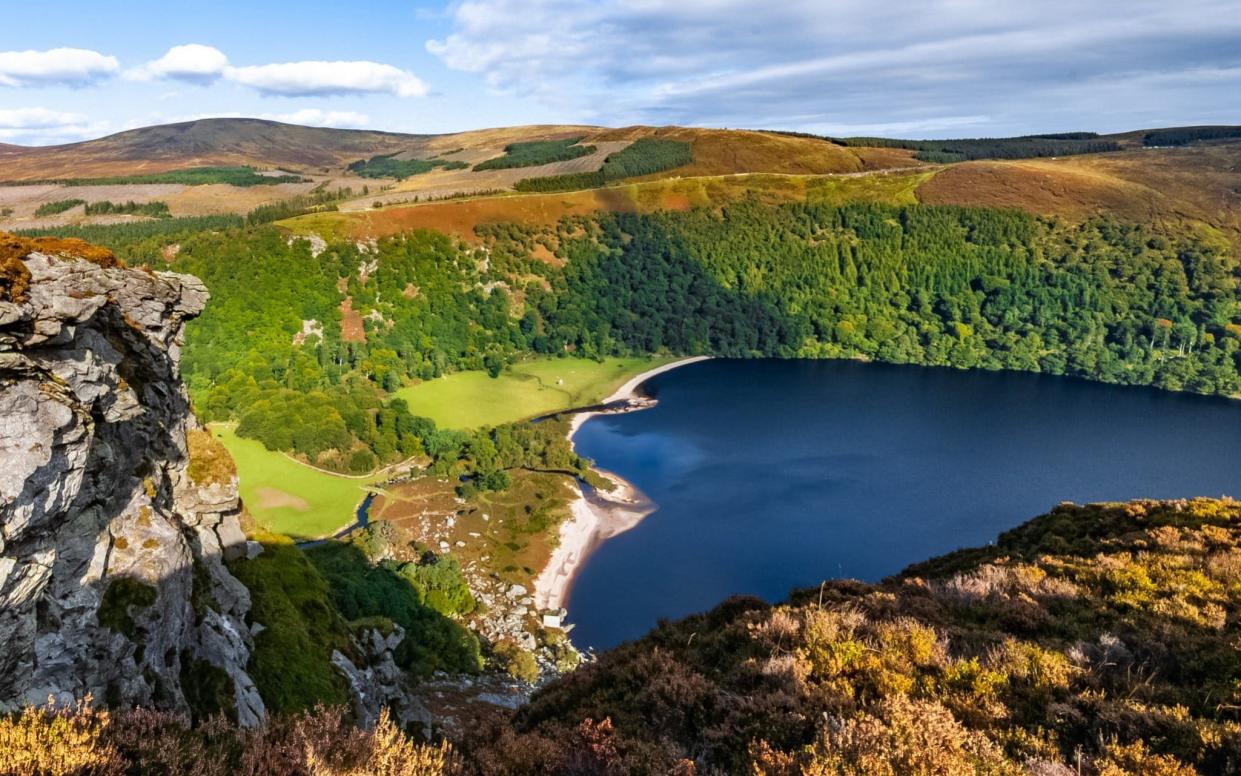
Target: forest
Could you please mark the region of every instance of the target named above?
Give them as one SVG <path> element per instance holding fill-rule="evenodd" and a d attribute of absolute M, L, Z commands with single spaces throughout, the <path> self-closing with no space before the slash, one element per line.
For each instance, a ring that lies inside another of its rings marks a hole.
<path fill-rule="evenodd" d="M 245 166 L 206 166 L 154 173 L 58 180 L 54 182 L 69 186 L 160 184 L 179 184 L 190 185 L 223 184 L 241 187 L 305 182 L 301 176 L 286 173 L 264 174 L 254 168 Z"/>
<path fill-rule="evenodd" d="M 87 204 L 84 200 L 78 199 L 64 199 L 43 203 L 38 206 L 35 211 L 35 216 L 40 218 L 55 215 L 66 212 L 71 209 L 78 206 Z"/>
<path fill-rule="evenodd" d="M 565 220 L 550 230 L 502 224 L 480 228 L 484 247 L 469 247 L 437 232 L 417 232 L 366 244 L 336 243 L 315 257 L 307 240 L 287 240 L 271 226 L 235 227 L 235 219 L 200 234 L 165 233 L 145 224 L 90 229 L 89 235 L 126 255 L 177 239 L 180 248 L 170 268 L 202 277 L 214 300 L 188 330 L 183 369 L 197 411 L 206 420 L 237 420 L 239 433 L 340 471 L 356 471 L 444 447 L 438 455 L 472 469 L 464 439 L 458 444 L 390 394 L 407 383 L 459 370 L 498 370 L 528 354 L 598 357 L 655 353 L 744 357 L 858 358 L 965 369 L 1011 369 L 1229 396 L 1241 393 L 1241 308 L 1238 304 L 1238 268 L 1227 247 L 1197 237 L 1101 219 L 1073 225 L 1006 210 L 862 204 L 768 206 L 749 200 L 723 209 L 646 215 L 611 214 Z M 559 267 L 529 257 L 535 239 L 556 245 Z M 349 337 L 342 336 L 343 309 L 358 317 Z"/>
<path fill-rule="evenodd" d="M 130 200 L 122 203 L 107 201 L 100 201 L 87 203 L 84 209 L 85 215 L 136 215 L 162 219 L 172 217 L 168 204 L 162 201 L 153 201 L 140 203 Z"/>
<path fill-rule="evenodd" d="M 640 138 L 623 149 L 608 156 L 599 171 L 521 179 L 514 187 L 520 192 L 551 192 L 600 187 L 627 178 L 660 172 L 689 164 L 693 159 L 690 143 L 654 138 Z"/>
<path fill-rule="evenodd" d="M 379 155 L 366 160 L 359 160 L 349 164 L 347 169 L 360 177 L 373 178 L 393 178 L 400 180 L 430 171 L 438 167 L 447 170 L 465 169 L 469 166 L 463 162 L 438 159 L 398 159 L 393 155 Z"/>
<path fill-rule="evenodd" d="M 904 140 L 869 137 L 853 137 L 833 140 L 847 146 L 889 147 L 916 150 L 915 158 L 932 163 L 948 163 L 981 159 L 1013 159 L 1062 156 L 1117 151 L 1122 147 L 1115 141 L 1100 138 L 1097 134 L 1088 132 L 1071 132 L 1017 137 L 932 140 Z"/>
<path fill-rule="evenodd" d="M 478 163 L 472 168 L 476 171 L 492 170 L 535 166 L 562 161 L 566 161 L 592 154 L 597 150 L 595 146 L 584 146 L 576 145 L 584 138 L 576 137 L 558 140 L 536 141 L 513 143 L 506 146 L 504 155 Z"/>
<path fill-rule="evenodd" d="M 1182 146 L 1205 140 L 1216 140 L 1241 138 L 1241 127 L 1233 126 L 1207 126 L 1203 127 L 1187 127 L 1156 130 L 1143 134 L 1143 145 L 1149 147 L 1172 146 Z"/>

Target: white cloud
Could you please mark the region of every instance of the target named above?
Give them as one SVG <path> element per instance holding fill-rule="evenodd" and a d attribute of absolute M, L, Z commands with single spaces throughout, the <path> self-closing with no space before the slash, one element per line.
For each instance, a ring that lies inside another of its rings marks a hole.
<path fill-rule="evenodd" d="M 119 61 L 114 57 L 90 50 L 73 48 L 56 48 L 44 51 L 33 50 L 0 52 L 0 86 L 15 87 L 25 87 L 61 84 L 65 85 L 82 86 L 112 75 L 119 71 Z"/>
<path fill-rule="evenodd" d="M 133 69 L 126 71 L 125 77 L 131 80 L 145 81 L 165 78 L 200 83 L 209 83 L 219 78 L 229 66 L 228 58 L 224 53 L 213 47 L 200 44 L 187 44 L 172 47 L 164 56 Z"/>
<path fill-rule="evenodd" d="M 305 61 L 233 67 L 223 51 L 200 43 L 174 46 L 162 57 L 126 71 L 125 76 L 131 80 L 144 81 L 170 79 L 206 84 L 220 79 L 250 87 L 264 94 L 286 96 L 317 96 L 363 94 L 387 94 L 399 97 L 421 97 L 427 94 L 427 86 L 414 74 L 391 65 L 368 61 Z"/>
<path fill-rule="evenodd" d="M 1231 104 L 1233 118 L 1241 121 L 1241 105 L 1229 96 L 1229 72 L 1241 66 L 1241 19 L 1232 0 L 1136 0 L 1083 4 L 1076 0 L 1045 0 L 1039 4 L 1009 0 L 783 0 L 756 8 L 752 0 L 464 0 L 451 7 L 449 33 L 425 45 L 450 68 L 482 75 L 493 90 L 532 98 L 585 119 L 613 123 L 682 123 L 810 129 L 816 127 L 891 127 L 893 132 L 938 134 L 979 124 L 994 132 L 1100 128 L 1138 121 L 1153 104 L 1185 106 L 1184 90 L 1152 76 L 1183 71 L 1201 87 L 1184 121 Z M 1145 73 L 1148 90 L 1137 102 L 1115 105 L 1109 85 L 1122 78 L 1131 82 Z M 1074 91 L 1074 111 L 1047 95 L 1052 87 Z M 969 122 L 943 121 L 964 116 Z"/>
<path fill-rule="evenodd" d="M 108 127 L 106 122 L 91 121 L 87 116 L 77 113 L 57 111 L 41 107 L 28 107 L 11 109 L 0 109 L 0 141 L 28 144 L 44 144 L 77 140 L 101 134 Z"/>
<path fill-rule="evenodd" d="M 319 96 L 370 93 L 384 93 L 400 97 L 420 97 L 428 94 L 426 84 L 413 74 L 390 65 L 366 61 L 303 61 L 253 66 L 228 68 L 224 74 L 228 80 L 251 87 L 265 94 L 288 96 Z"/>
<path fill-rule="evenodd" d="M 262 114 L 260 118 L 292 124 L 311 126 L 343 128 L 363 128 L 370 124 L 370 117 L 359 112 L 349 111 L 326 111 L 315 108 L 307 108 L 287 113 L 277 114 Z"/>

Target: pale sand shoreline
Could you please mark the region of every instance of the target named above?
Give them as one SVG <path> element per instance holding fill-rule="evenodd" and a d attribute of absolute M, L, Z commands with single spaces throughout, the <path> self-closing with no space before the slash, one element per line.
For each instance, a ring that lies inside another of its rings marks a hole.
<path fill-rule="evenodd" d="M 534 582 L 535 605 L 541 610 L 557 610 L 563 607 L 574 578 L 589 554 L 602 542 L 634 527 L 654 509 L 655 505 L 631 484 L 614 474 L 596 470 L 617 485 L 612 492 L 594 491 L 589 497 L 580 489 L 571 506 L 572 517 L 561 525 L 558 544 L 547 564 Z M 706 355 L 674 361 L 639 374 L 625 383 L 599 404 L 604 405 L 634 397 L 635 392 L 642 383 L 657 375 L 685 365 L 709 359 Z M 568 435 L 570 441 L 583 424 L 600 412 L 575 413 L 571 420 Z"/>

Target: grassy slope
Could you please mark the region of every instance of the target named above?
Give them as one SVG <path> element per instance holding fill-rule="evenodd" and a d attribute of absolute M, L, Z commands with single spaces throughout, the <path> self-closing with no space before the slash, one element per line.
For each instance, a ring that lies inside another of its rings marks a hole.
<path fill-rule="evenodd" d="M 544 358 L 516 364 L 497 378 L 491 378 L 483 372 L 461 372 L 399 390 L 397 396 L 407 401 L 413 414 L 432 418 L 440 427 L 467 428 L 507 423 L 577 406 L 589 405 L 606 397 L 630 377 L 663 363 L 667 359 L 653 358 L 609 358 L 600 363 L 584 359 Z"/>
<path fill-rule="evenodd" d="M 295 462 L 282 453 L 270 451 L 257 441 L 237 437 L 230 425 L 213 425 L 212 431 L 228 450 L 236 462 L 242 499 L 257 522 L 272 531 L 296 537 L 315 537 L 331 533 L 353 521 L 358 503 L 364 498 L 367 485 L 383 479 L 385 475 L 357 478 L 350 478 L 319 471 Z M 287 504 L 277 505 L 283 495 Z"/>
<path fill-rule="evenodd" d="M 794 172 L 772 168 L 763 172 L 744 172 L 747 165 L 738 159 L 733 173 L 713 174 L 709 166 L 702 175 L 690 176 L 683 167 L 668 173 L 669 177 L 636 180 L 593 190 L 553 194 L 497 195 L 360 212 L 325 213 L 280 223 L 295 233 L 352 239 L 381 237 L 419 228 L 437 229 L 473 242 L 477 225 L 510 222 L 546 227 L 566 216 L 605 212 L 646 212 L 722 205 L 750 195 L 770 203 L 809 201 L 867 201 L 1019 208 L 1032 213 L 1078 221 L 1102 214 L 1130 221 L 1206 227 L 1241 245 L 1241 202 L 1235 194 L 1241 187 L 1241 143 L 1221 143 L 1177 149 L 1144 150 L 1049 159 L 1003 161 L 985 160 L 951 165 L 901 169 L 906 160 L 882 153 L 886 149 L 858 149 L 877 158 L 862 160 L 864 172 Z"/>
<path fill-rule="evenodd" d="M 925 169 L 858 175 L 854 177 L 758 173 L 687 178 L 669 178 L 623 183 L 593 190 L 548 194 L 506 194 L 454 201 L 390 207 L 381 210 L 318 213 L 282 221 L 277 224 L 295 234 L 315 234 L 329 240 L 378 238 L 420 229 L 437 229 L 472 243 L 478 240 L 475 229 L 479 225 L 513 222 L 538 226 L 551 226 L 564 217 L 603 212 L 648 212 L 724 205 L 750 195 L 772 204 L 805 201 L 871 201 L 910 204 L 916 203 L 915 190 L 934 173 Z"/>

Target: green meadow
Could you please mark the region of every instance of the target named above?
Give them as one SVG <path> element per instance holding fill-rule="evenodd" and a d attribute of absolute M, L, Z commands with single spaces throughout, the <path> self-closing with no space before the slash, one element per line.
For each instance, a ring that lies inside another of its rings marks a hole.
<path fill-rule="evenodd" d="M 465 429 L 504 424 L 575 407 L 591 405 L 607 397 L 629 378 L 667 362 L 669 358 L 644 357 L 640 358 L 607 358 L 601 362 L 576 358 L 540 358 L 514 364 L 494 379 L 482 371 L 469 371 L 452 374 L 399 390 L 395 395 L 408 402 L 411 413 L 433 419 L 440 427 Z"/>
<path fill-rule="evenodd" d="M 241 496 L 250 514 L 264 527 L 271 531 L 299 538 L 313 538 L 332 533 L 354 520 L 356 508 L 368 492 L 368 486 L 389 476 L 381 474 L 354 478 L 323 472 L 297 462 L 281 452 L 267 450 L 259 441 L 237 437 L 231 424 L 212 424 L 211 431 L 224 445 L 235 460 L 239 478 Z"/>

